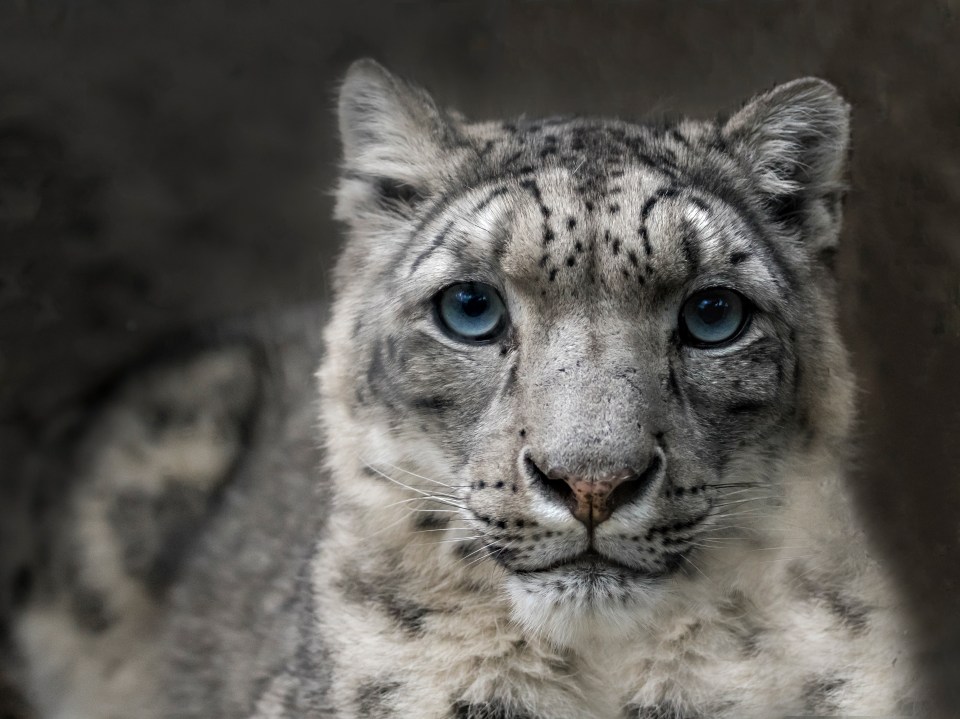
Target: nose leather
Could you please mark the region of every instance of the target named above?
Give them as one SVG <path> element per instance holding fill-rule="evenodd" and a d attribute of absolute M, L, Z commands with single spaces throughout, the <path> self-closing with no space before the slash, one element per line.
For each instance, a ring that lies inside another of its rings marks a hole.
<path fill-rule="evenodd" d="M 594 526 L 607 520 L 618 505 L 610 501 L 613 491 L 625 482 L 634 481 L 640 479 L 634 471 L 626 469 L 598 477 L 589 477 L 570 474 L 562 469 L 553 469 L 546 474 L 551 480 L 562 481 L 569 487 L 572 493 L 571 510 L 575 518 L 589 526 Z"/>

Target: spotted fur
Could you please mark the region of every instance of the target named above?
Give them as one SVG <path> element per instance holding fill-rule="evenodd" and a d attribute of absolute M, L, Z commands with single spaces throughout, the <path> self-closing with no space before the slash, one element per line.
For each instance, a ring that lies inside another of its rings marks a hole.
<path fill-rule="evenodd" d="M 344 156 L 335 212 L 349 236 L 338 264 L 319 380 L 325 475 L 300 447 L 315 409 L 302 399 L 303 361 L 285 376 L 287 405 L 269 410 L 273 429 L 224 500 L 227 507 L 208 519 L 204 540 L 181 547 L 178 522 L 207 500 L 173 483 L 161 496 L 115 490 L 97 511 L 110 530 L 115 571 L 150 606 L 149 623 L 100 591 L 71 621 L 86 628 L 74 644 L 118 657 L 130 652 L 130 636 L 143 637 L 151 650 L 117 681 L 85 675 L 62 689 L 47 716 L 96 716 L 108 696 L 118 715 L 469 719 L 749 719 L 817 713 L 891 715 L 915 698 L 915 679 L 898 598 L 858 526 L 843 483 L 853 412 L 853 380 L 836 326 L 835 281 L 829 259 L 838 241 L 849 121 L 847 106 L 831 84 L 808 77 L 757 96 L 726 118 L 656 123 L 573 117 L 474 122 L 439 107 L 427 93 L 366 60 L 352 66 L 342 86 L 339 109 Z M 693 292 L 717 286 L 735 288 L 756 308 L 742 333 L 721 347 L 695 346 L 679 324 L 680 307 Z M 444 328 L 436 309 L 439 292 L 467 280 L 496 287 L 508 311 L 502 332 L 484 342 L 465 342 Z M 625 471 L 632 485 L 603 522 L 577 521 L 561 476 L 603 481 Z M 51 635 L 65 614 L 36 606 L 20 625 L 21 642 L 30 657 L 63 650 Z M 99 461 L 103 487 L 118 485 L 111 465 Z M 182 547 L 169 555 L 138 540 L 138 526 L 161 548 Z M 130 627 L 124 641 L 114 641 L 111 626 Z M 44 673 L 34 669 L 34 696 Z M 95 456 L 111 456 L 107 440 Z"/>
<path fill-rule="evenodd" d="M 849 109 L 831 85 L 817 79 L 796 80 L 757 97 L 727 118 L 657 125 L 576 116 L 474 123 L 439 108 L 429 96 L 368 61 L 350 69 L 339 100 L 345 164 L 336 209 L 350 236 L 337 271 L 337 297 L 322 375 L 328 458 L 338 503 L 315 582 L 334 660 L 333 702 L 344 716 L 359 716 L 350 703 L 356 684 L 385 664 L 405 667 L 406 682 L 395 698 L 398 716 L 444 716 L 439 697 L 453 697 L 454 715 L 490 704 L 491 715 L 570 717 L 766 717 L 806 712 L 890 714 L 912 686 L 894 594 L 871 558 L 848 505 L 841 476 L 849 445 L 853 383 L 835 323 L 834 276 L 824 259 L 838 243 Z M 598 477 L 620 468 L 653 468 L 649 488 L 591 531 L 575 520 L 540 469 L 546 466 Z M 495 286 L 509 310 L 509 329 L 485 345 L 466 344 L 444 332 L 430 302 L 444 287 L 464 280 Z M 750 325 L 735 342 L 720 348 L 691 348 L 678 327 L 679 307 L 693 291 L 714 286 L 734 287 L 757 306 Z M 397 595 L 421 607 L 416 635 L 395 620 Z M 361 595 L 341 587 L 359 574 L 372 582 Z M 576 563 L 584 551 L 603 559 Z"/>

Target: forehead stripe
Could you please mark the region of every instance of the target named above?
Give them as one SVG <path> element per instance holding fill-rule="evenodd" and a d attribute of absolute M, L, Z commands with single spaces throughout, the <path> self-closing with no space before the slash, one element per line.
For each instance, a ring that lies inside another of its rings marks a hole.
<path fill-rule="evenodd" d="M 442 245 L 455 222 L 455 219 L 451 219 L 445 225 L 439 233 L 435 237 L 431 244 L 425 249 L 418 254 L 411 265 L 408 276 L 413 274 L 422 263 Z"/>

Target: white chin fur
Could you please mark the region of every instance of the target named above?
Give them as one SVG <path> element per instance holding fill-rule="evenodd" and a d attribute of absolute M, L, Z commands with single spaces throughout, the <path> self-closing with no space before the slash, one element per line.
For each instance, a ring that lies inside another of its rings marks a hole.
<path fill-rule="evenodd" d="M 612 642 L 642 632 L 650 626 L 654 611 L 668 594 L 667 581 L 641 578 L 622 578 L 613 573 L 576 573 L 557 571 L 509 576 L 504 584 L 511 602 L 513 619 L 527 631 L 546 639 L 558 647 L 581 646 L 595 642 Z"/>

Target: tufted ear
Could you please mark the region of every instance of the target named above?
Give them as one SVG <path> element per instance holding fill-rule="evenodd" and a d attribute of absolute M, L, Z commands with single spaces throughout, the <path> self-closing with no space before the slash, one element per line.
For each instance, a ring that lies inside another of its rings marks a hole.
<path fill-rule="evenodd" d="M 773 216 L 783 224 L 801 228 L 805 235 L 817 236 L 825 246 L 835 242 L 839 227 L 839 208 L 849 141 L 849 107 L 833 85 L 817 78 L 801 78 L 781 85 L 752 99 L 725 123 L 722 133 L 729 146 L 753 170 Z"/>
<path fill-rule="evenodd" d="M 454 129 L 426 91 L 394 76 L 372 59 L 361 59 L 351 65 L 341 86 L 338 105 L 340 134 L 342 139 L 344 176 L 337 209 L 339 219 L 350 219 L 373 202 L 383 208 L 401 211 L 429 193 L 433 184 L 441 178 L 445 162 L 443 147 Z"/>

